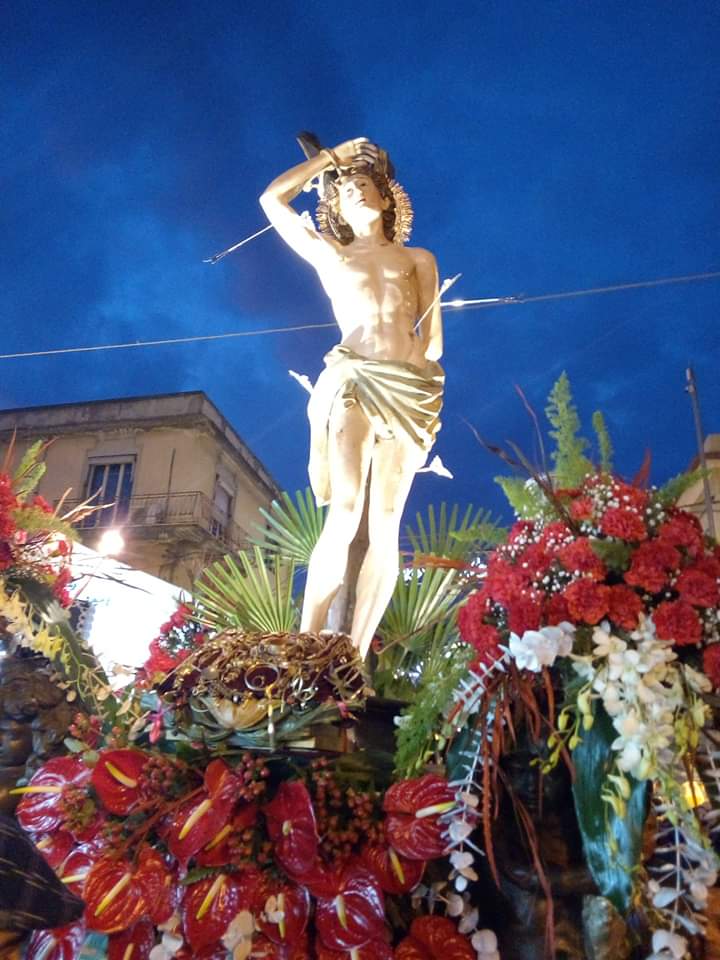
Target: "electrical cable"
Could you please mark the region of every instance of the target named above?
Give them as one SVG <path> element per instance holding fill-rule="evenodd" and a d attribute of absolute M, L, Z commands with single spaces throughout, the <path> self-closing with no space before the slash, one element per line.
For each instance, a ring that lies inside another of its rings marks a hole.
<path fill-rule="evenodd" d="M 716 271 L 643 281 L 631 282 L 587 289 L 530 296 L 520 295 L 516 296 L 440 302 L 441 307 L 448 309 L 475 309 L 524 304 L 565 299 L 674 284 L 687 283 L 720 278 L 720 271 Z M 121 343 L 61 348 L 0 354 L 0 360 L 20 359 L 166 345 L 202 342 L 304 331 L 314 329 L 337 327 L 333 321 L 328 323 L 308 324 L 234 332 Z"/>

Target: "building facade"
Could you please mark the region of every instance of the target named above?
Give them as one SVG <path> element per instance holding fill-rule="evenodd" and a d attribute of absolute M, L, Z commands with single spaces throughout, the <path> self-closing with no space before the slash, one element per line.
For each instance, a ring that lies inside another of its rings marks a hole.
<path fill-rule="evenodd" d="M 706 480 L 709 494 L 707 498 L 705 491 L 705 480 L 699 479 L 679 497 L 678 506 L 695 514 L 700 521 L 706 533 L 712 534 L 720 540 L 720 434 L 715 433 L 707 436 L 704 443 L 704 455 L 707 472 Z M 700 465 L 699 456 L 690 464 L 690 469 L 697 469 Z"/>
<path fill-rule="evenodd" d="M 280 491 L 272 477 L 203 391 L 118 399 L 0 411 L 0 455 L 15 435 L 15 464 L 30 444 L 41 438 L 51 441 L 44 453 L 47 470 L 37 491 L 54 505 L 65 495 L 62 513 L 88 499 L 101 508 L 79 524 L 81 540 L 96 549 L 103 534 L 110 529 L 119 531 L 126 543 L 121 558 L 130 565 L 189 589 L 201 570 L 214 559 L 247 546 L 250 537 L 259 535 L 255 525 L 263 522 L 258 508 L 267 507 Z"/>

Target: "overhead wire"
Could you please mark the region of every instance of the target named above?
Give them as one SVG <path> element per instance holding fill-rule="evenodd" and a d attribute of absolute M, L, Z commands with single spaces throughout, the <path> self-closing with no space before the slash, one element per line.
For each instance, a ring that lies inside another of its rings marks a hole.
<path fill-rule="evenodd" d="M 0 354 L 0 360 L 21 359 L 169 345 L 203 342 L 289 333 L 317 329 L 336 327 L 335 322 L 326 322 L 212 334 L 95 345 L 57 348 Z M 641 281 L 629 282 L 599 287 L 529 296 L 523 295 L 489 298 L 440 301 L 441 308 L 453 310 L 489 308 L 567 299 L 644 288 L 701 281 L 720 278 L 720 271 L 715 271 Z"/>

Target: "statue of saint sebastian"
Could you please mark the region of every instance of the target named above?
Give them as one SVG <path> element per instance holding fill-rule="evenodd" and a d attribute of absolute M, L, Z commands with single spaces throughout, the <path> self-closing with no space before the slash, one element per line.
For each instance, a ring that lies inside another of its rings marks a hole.
<path fill-rule="evenodd" d="M 413 214 L 406 194 L 395 180 L 387 154 L 363 138 L 344 142 L 332 150 L 324 150 L 275 179 L 259 199 L 267 217 L 287 244 L 314 267 L 330 300 L 342 340 L 325 358 L 326 366 L 315 385 L 308 408 L 311 427 L 310 479 L 318 504 L 330 504 L 325 526 L 310 560 L 300 630 L 318 633 L 325 625 L 329 607 L 344 578 L 349 547 L 357 532 L 368 488 L 368 548 L 358 576 L 351 638 L 364 658 L 393 591 L 398 573 L 398 539 L 401 516 L 416 471 L 423 465 L 440 425 L 444 373 L 438 362 L 443 350 L 436 260 L 426 249 L 404 247 Z M 319 183 L 318 230 L 291 207 L 292 200 L 316 177 Z"/>

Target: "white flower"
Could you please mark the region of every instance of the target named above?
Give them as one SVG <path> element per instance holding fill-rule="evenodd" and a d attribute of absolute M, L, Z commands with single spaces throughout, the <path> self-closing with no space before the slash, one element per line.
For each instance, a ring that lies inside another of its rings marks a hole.
<path fill-rule="evenodd" d="M 551 667 L 558 656 L 568 656 L 572 649 L 574 634 L 574 627 L 566 621 L 557 626 L 546 626 L 537 631 L 531 630 L 525 631 L 522 637 L 511 632 L 509 643 L 510 652 L 516 661 L 518 669 L 527 669 L 533 672 L 540 672 L 544 666 Z"/>
<path fill-rule="evenodd" d="M 653 955 L 647 960 L 666 960 L 682 960 L 686 953 L 687 949 L 687 940 L 683 936 L 667 930 L 658 930 L 653 933 L 652 942 Z"/>

